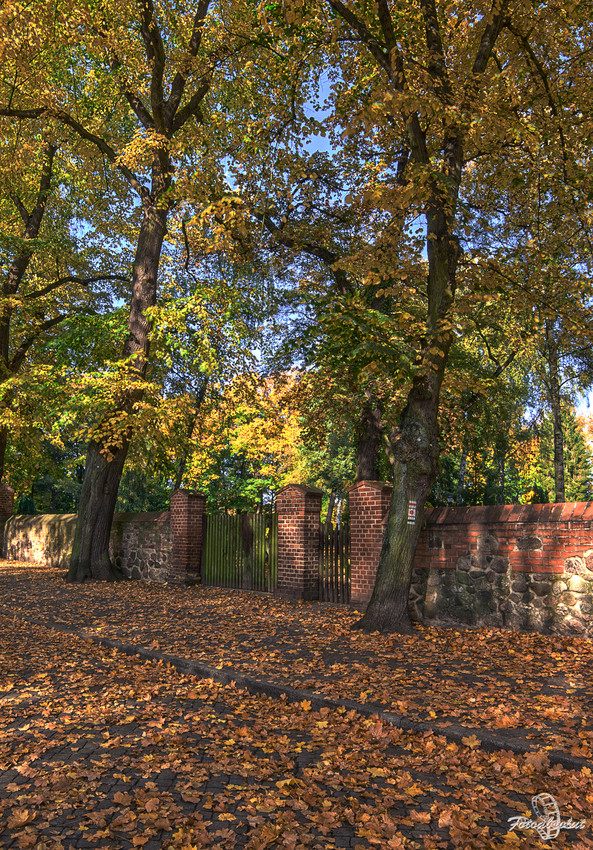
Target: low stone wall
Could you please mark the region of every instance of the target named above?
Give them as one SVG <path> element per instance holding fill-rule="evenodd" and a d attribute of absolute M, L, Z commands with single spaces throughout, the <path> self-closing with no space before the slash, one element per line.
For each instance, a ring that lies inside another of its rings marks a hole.
<path fill-rule="evenodd" d="M 110 541 L 110 556 L 129 578 L 163 582 L 168 579 L 171 550 L 171 532 L 169 511 L 160 512 L 115 514 Z M 4 521 L 2 536 L 2 555 L 5 559 L 48 564 L 55 567 L 67 569 L 72 548 L 76 519 L 75 514 L 49 515 L 14 515 Z"/>
<path fill-rule="evenodd" d="M 171 536 L 171 527 L 169 511 L 115 514 L 110 541 L 110 553 L 115 565 L 119 566 L 131 579 L 142 579 L 147 581 L 166 582 L 169 578 L 172 545 Z"/>
<path fill-rule="evenodd" d="M 423 622 L 493 626 L 547 632 L 577 634 L 593 638 L 593 503 L 565 503 L 554 505 L 498 506 L 432 509 L 426 512 L 426 523 L 417 547 L 410 599 L 411 615 Z"/>
<path fill-rule="evenodd" d="M 57 568 L 66 568 L 69 561 L 76 522 L 76 514 L 49 514 L 47 515 L 13 515 L 5 520 L 3 530 L 2 554 L 5 559 L 37 563 L 45 563 Z"/>

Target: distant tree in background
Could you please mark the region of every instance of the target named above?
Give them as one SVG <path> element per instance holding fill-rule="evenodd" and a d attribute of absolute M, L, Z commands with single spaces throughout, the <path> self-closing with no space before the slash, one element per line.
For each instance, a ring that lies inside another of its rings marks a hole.
<path fill-rule="evenodd" d="M 563 410 L 563 455 L 565 494 L 565 501 L 588 501 L 593 499 L 593 451 L 586 441 L 584 433 L 573 410 L 569 408 Z M 536 462 L 535 481 L 549 502 L 555 501 L 555 475 L 553 429 L 552 416 L 547 416 L 543 422 L 540 434 L 538 456 Z"/>

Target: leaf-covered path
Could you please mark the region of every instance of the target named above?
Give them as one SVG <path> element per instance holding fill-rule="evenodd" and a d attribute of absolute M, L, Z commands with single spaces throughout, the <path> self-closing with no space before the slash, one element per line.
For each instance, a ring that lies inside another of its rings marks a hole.
<path fill-rule="evenodd" d="M 359 615 L 347 608 L 309 603 L 290 603 L 271 596 L 213 588 L 152 585 L 137 583 L 68 585 L 59 570 L 0 561 L 0 611 L 32 619 L 40 623 L 109 638 L 193 659 L 211 667 L 225 668 L 336 698 L 349 699 L 445 728 L 448 723 L 491 730 L 586 759 L 593 758 L 593 641 L 580 638 L 521 634 L 498 629 L 463 630 L 419 628 L 412 637 L 366 635 L 350 628 Z"/>
<path fill-rule="evenodd" d="M 502 633 L 421 631 L 407 639 L 351 634 L 352 611 L 311 605 L 295 605 L 246 593 L 134 584 L 69 586 L 55 570 L 4 563 L 0 577 L 2 740 L 0 748 L 0 846 L 45 848 L 94 847 L 250 847 L 550 847 L 532 831 L 507 832 L 509 816 L 529 814 L 533 794 L 553 793 L 564 818 L 586 819 L 586 829 L 561 832 L 553 846 L 593 847 L 593 783 L 591 769 L 571 770 L 550 763 L 544 749 L 523 757 L 506 750 L 485 752 L 470 735 L 464 745 L 448 741 L 441 735 L 408 733 L 342 708 L 314 710 L 308 702 L 290 703 L 181 674 L 162 663 L 147 662 L 49 628 L 54 625 L 152 647 L 325 692 L 375 702 L 382 707 L 402 704 L 417 717 L 467 718 L 469 726 L 488 726 L 488 718 L 517 711 L 530 732 L 561 746 L 573 731 L 575 744 L 589 743 L 585 702 L 591 681 L 591 643 Z M 497 672 L 499 714 L 487 713 Z M 542 696 L 545 678 L 556 687 L 535 713 Z M 516 657 L 529 651 L 535 658 L 529 662 Z M 28 617 L 47 626 L 23 622 Z"/>

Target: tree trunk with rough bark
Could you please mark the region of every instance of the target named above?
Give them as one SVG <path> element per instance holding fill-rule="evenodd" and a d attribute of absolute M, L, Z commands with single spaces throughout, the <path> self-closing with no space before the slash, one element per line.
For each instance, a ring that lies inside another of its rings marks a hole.
<path fill-rule="evenodd" d="M 6 452 L 8 439 L 8 426 L 1 426 L 0 429 L 0 481 L 2 481 L 4 476 L 4 472 Z"/>
<path fill-rule="evenodd" d="M 461 456 L 457 486 L 456 504 L 460 505 L 464 503 L 463 495 L 463 491 L 465 487 L 465 482 L 467 463 L 467 450 L 464 445 Z"/>
<path fill-rule="evenodd" d="M 361 414 L 357 447 L 357 459 L 356 482 L 367 480 L 379 480 L 379 454 L 383 432 L 381 404 L 375 399 L 370 396 L 363 406 Z"/>
<path fill-rule="evenodd" d="M 439 449 L 438 413 L 441 387 L 452 339 L 450 312 L 454 299 L 459 245 L 456 233 L 456 212 L 464 162 L 464 145 L 472 115 L 482 93 L 482 81 L 496 43 L 507 18 L 508 0 L 501 0 L 483 20 L 480 41 L 466 48 L 474 51 L 470 77 L 461 90 L 452 84 L 441 30 L 442 24 L 434 0 L 421 0 L 417 12 L 423 19 L 426 54 L 426 71 L 433 84 L 431 110 L 438 105 L 439 122 L 428 121 L 431 137 L 421 112 L 413 107 L 407 112 L 407 57 L 401 50 L 390 4 L 385 0 L 372 4 L 375 11 L 374 29 L 368 28 L 368 18 L 358 17 L 351 7 L 340 0 L 326 0 L 355 40 L 365 46 L 398 103 L 397 118 L 403 117 L 410 162 L 423 174 L 417 188 L 423 192 L 421 200 L 427 223 L 426 238 L 428 273 L 424 338 L 406 406 L 393 439 L 393 495 L 373 593 L 366 612 L 356 626 L 366 631 L 407 632 L 411 630 L 408 602 L 415 548 L 423 516 L 423 508 L 437 474 Z M 408 522 L 409 502 L 416 502 L 415 520 Z M 439 138 L 432 135 L 438 125 Z"/>
<path fill-rule="evenodd" d="M 90 442 L 87 452 L 85 474 L 79 505 L 76 530 L 68 575 L 68 580 L 72 582 L 83 582 L 88 579 L 113 581 L 125 578 L 121 570 L 113 565 L 109 553 L 109 542 L 118 489 L 128 448 L 127 441 L 119 448 L 114 456 L 108 459 L 97 442 Z"/>
<path fill-rule="evenodd" d="M 376 631 L 409 634 L 412 630 L 408 607 L 408 600 L 415 550 L 422 523 L 424 505 L 430 493 L 438 472 L 439 444 L 439 413 L 440 392 L 452 339 L 448 314 L 453 301 L 459 245 L 451 232 L 451 221 L 444 204 L 435 202 L 427 214 L 428 287 L 427 337 L 419 359 L 419 365 L 393 442 L 393 494 L 372 597 L 365 613 L 355 626 L 369 632 Z M 410 503 L 415 503 L 414 518 L 410 520 Z"/>
<path fill-rule="evenodd" d="M 439 447 L 438 434 L 438 386 L 433 386 L 431 393 L 425 382 L 416 381 L 409 395 L 407 405 L 402 415 L 394 448 L 393 479 L 393 493 L 373 593 L 366 612 L 356 626 L 366 631 L 396 632 L 403 634 L 411 634 L 412 628 L 408 608 L 408 598 L 415 551 L 422 523 L 423 509 L 437 475 Z M 410 521 L 410 503 L 415 503 L 415 519 Z"/>
<path fill-rule="evenodd" d="M 128 449 L 130 433 L 125 433 L 116 445 L 94 440 L 90 442 L 87 452 L 84 479 L 79 504 L 72 554 L 67 579 L 73 582 L 82 582 L 88 579 L 107 580 L 119 580 L 125 576 L 113 566 L 109 553 L 109 540 L 119 486 Z M 166 229 L 167 211 L 156 204 L 146 206 L 140 231 L 133 271 L 133 282 L 128 325 L 129 333 L 123 349 L 124 357 L 135 356 L 129 367 L 129 389 L 119 400 L 111 415 L 121 412 L 132 413 L 134 406 L 141 398 L 141 392 L 133 385 L 146 374 L 150 326 L 144 311 L 156 303 L 157 279 L 160 256 Z"/>
<path fill-rule="evenodd" d="M 332 490 L 330 496 L 326 517 L 324 525 L 325 534 L 327 535 L 331 528 L 332 524 L 332 520 L 337 496 L 336 492 Z"/>

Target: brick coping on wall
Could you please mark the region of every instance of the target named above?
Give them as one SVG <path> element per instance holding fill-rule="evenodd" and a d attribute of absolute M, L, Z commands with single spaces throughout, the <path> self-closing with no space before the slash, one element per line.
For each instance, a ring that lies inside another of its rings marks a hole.
<path fill-rule="evenodd" d="M 162 511 L 142 512 L 128 512 L 114 513 L 113 523 L 142 522 L 160 522 L 165 523 L 169 521 L 170 517 L 170 510 L 160 510 Z"/>
<path fill-rule="evenodd" d="M 575 521 L 584 522 L 593 521 L 593 502 L 567 502 L 563 503 L 499 505 L 477 506 L 454 506 L 425 508 L 425 519 L 426 525 L 456 524 L 467 525 L 473 522 L 480 525 L 500 523 L 515 523 L 566 522 Z"/>

